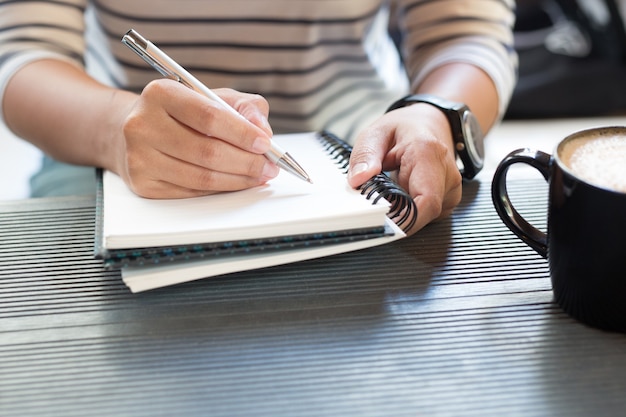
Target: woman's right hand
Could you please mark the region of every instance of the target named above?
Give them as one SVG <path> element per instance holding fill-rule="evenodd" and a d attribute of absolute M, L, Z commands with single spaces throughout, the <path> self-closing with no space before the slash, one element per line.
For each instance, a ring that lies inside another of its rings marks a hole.
<path fill-rule="evenodd" d="M 247 94 L 230 89 L 216 89 L 215 92 L 244 117 L 232 113 L 222 105 L 197 93 L 177 82 L 167 79 L 159 79 L 148 84 L 129 110 L 124 120 L 116 151 L 116 171 L 136 194 L 149 198 L 179 198 L 205 195 L 217 192 L 239 190 L 263 184 L 277 175 L 280 169 L 263 156 L 270 148 L 271 129 L 267 120 L 269 108 L 267 101 L 259 95 Z"/>

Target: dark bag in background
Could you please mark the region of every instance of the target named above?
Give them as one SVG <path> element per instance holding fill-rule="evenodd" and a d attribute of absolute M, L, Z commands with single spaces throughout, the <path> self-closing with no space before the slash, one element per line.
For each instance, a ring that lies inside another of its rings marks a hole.
<path fill-rule="evenodd" d="M 626 36 L 622 16 L 615 1 L 622 0 L 518 0 L 517 19 L 515 30 L 515 46 L 519 56 L 519 79 L 505 117 L 511 119 L 610 115 L 618 113 L 626 113 Z"/>

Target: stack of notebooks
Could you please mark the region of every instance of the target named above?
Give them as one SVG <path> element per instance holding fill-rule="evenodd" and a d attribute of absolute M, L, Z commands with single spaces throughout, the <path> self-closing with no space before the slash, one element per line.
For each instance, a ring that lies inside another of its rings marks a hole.
<path fill-rule="evenodd" d="M 107 171 L 101 172 L 97 200 L 95 253 L 107 269 L 120 269 L 125 283 L 133 293 L 213 276 L 289 263 L 332 255 L 388 243 L 401 238 L 416 220 L 417 210 L 411 197 L 382 172 L 356 191 L 347 184 L 346 173 L 351 147 L 334 135 L 324 132 L 294 134 L 276 135 L 273 139 L 302 165 L 313 180 L 312 185 L 284 172 L 265 185 L 241 191 L 222 193 L 197 198 L 162 200 L 142 198 L 133 193 L 117 175 Z"/>

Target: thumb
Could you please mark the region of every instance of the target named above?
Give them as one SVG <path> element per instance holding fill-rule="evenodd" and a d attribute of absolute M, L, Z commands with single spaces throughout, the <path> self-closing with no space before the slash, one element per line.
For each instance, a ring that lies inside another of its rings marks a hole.
<path fill-rule="evenodd" d="M 355 188 L 363 184 L 371 178 L 382 171 L 382 157 L 376 149 L 361 142 L 357 141 L 351 154 L 348 172 L 348 181 L 349 185 Z"/>

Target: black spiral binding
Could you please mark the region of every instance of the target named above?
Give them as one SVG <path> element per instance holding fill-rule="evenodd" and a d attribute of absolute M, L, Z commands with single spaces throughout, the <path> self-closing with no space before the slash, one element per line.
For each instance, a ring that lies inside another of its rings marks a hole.
<path fill-rule="evenodd" d="M 374 204 L 376 204 L 382 197 L 390 203 L 390 209 L 388 213 L 388 217 L 393 220 L 396 224 L 406 232 L 413 227 L 417 219 L 418 214 L 416 205 L 410 194 L 401 187 L 388 176 L 384 173 L 380 173 L 361 185 L 359 189 L 363 195 Z M 332 133 L 325 131 L 319 133 L 318 137 L 331 157 L 344 172 L 347 173 L 352 146 Z"/>

